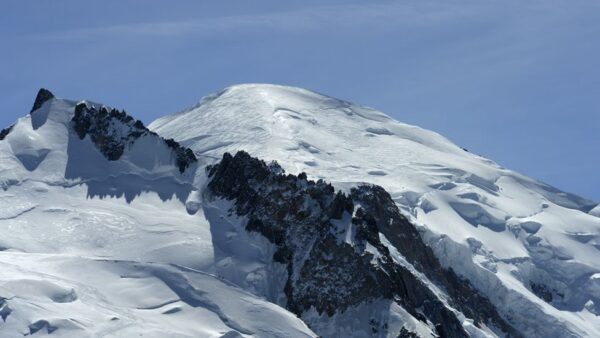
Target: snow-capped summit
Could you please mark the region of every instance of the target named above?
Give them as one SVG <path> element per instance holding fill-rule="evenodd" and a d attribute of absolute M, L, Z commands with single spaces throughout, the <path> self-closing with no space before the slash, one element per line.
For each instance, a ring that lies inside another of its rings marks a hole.
<path fill-rule="evenodd" d="M 339 336 L 376 337 L 504 337 L 600 337 L 600 205 L 509 170 L 462 149 L 435 132 L 398 122 L 381 112 L 299 88 L 258 84 L 231 86 L 182 111 L 154 121 L 147 127 L 124 112 L 98 103 L 60 99 L 47 90 L 40 90 L 31 113 L 0 132 L 0 283 L 0 336 L 52 334 L 57 336 L 244 337 L 335 337 Z"/>
<path fill-rule="evenodd" d="M 302 89 L 275 85 L 249 84 L 230 87 L 205 98 L 197 105 L 185 111 L 161 118 L 152 123 L 149 128 L 166 137 L 171 137 L 195 151 L 202 159 L 218 159 L 222 153 L 243 150 L 264 160 L 275 160 L 286 170 L 293 173 L 305 172 L 311 177 L 327 180 L 343 190 L 360 182 L 375 183 L 385 188 L 405 214 L 414 222 L 422 226 L 423 235 L 444 264 L 467 278 L 494 302 L 506 316 L 522 318 L 521 329 L 529 335 L 543 333 L 547 336 L 557 332 L 562 336 L 600 334 L 600 321 L 595 315 L 600 312 L 600 292 L 597 275 L 600 271 L 600 218 L 592 211 L 599 204 L 565 192 L 501 167 L 492 161 L 465 151 L 437 133 L 401 123 L 378 111 Z"/>

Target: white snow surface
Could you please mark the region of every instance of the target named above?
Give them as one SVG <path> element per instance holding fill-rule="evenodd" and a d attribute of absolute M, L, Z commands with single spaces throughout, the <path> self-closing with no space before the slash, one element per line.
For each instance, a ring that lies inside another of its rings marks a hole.
<path fill-rule="evenodd" d="M 173 153 L 155 136 L 148 135 L 132 144 L 118 161 L 107 161 L 88 138 L 80 140 L 69 125 L 76 102 L 57 98 L 46 102 L 40 109 L 18 120 L 0 146 L 0 307 L 0 337 L 49 335 L 61 337 L 308 337 L 358 334 L 354 327 L 364 328 L 363 319 L 376 313 L 394 328 L 405 326 L 427 337 L 430 329 L 394 303 L 382 301 L 361 305 L 331 318 L 311 310 L 301 316 L 316 331 L 279 305 L 284 305 L 285 267 L 271 261 L 274 248 L 264 237 L 244 231 L 242 220 L 227 213 L 229 202 L 207 199 L 203 191 L 206 183 L 205 166 L 219 160 L 224 152 L 246 151 L 267 161 L 276 160 L 288 173 L 306 172 L 310 178 L 323 178 L 344 191 L 361 182 L 380 184 L 390 193 L 405 215 L 417 225 L 442 262 L 469 280 L 496 305 L 502 315 L 515 321 L 527 337 L 599 337 L 600 333 L 600 210 L 597 204 L 503 168 L 489 160 L 469 153 L 436 133 L 395 121 L 381 112 L 302 89 L 272 85 L 249 84 L 230 87 L 207 97 L 191 108 L 156 120 L 148 128 L 195 151 L 200 161 L 181 174 L 174 163 Z M 533 294 L 531 285 L 544 285 L 554 293 L 552 305 Z M 474 336 L 494 336 L 494 328 L 479 330 L 465 319 L 465 330 Z"/>
<path fill-rule="evenodd" d="M 145 135 L 127 149 L 118 161 L 108 162 L 87 137 L 81 141 L 69 126 L 76 102 L 53 98 L 32 114 L 18 120 L 9 135 L 0 144 L 0 232 L 0 327 L 0 337 L 38 336 L 79 337 L 316 337 L 305 323 L 283 308 L 251 293 L 216 275 L 216 263 L 211 228 L 198 205 L 199 193 L 194 187 L 196 166 L 180 175 L 173 156 L 158 136 Z"/>
<path fill-rule="evenodd" d="M 502 167 L 492 161 L 464 150 L 439 134 L 399 122 L 380 112 L 303 89 L 275 85 L 248 84 L 233 86 L 207 97 L 189 109 L 154 121 L 149 127 L 162 136 L 172 138 L 191 148 L 207 163 L 220 159 L 223 153 L 244 150 L 267 161 L 276 160 L 287 171 L 296 174 L 303 171 L 310 177 L 324 179 L 345 190 L 361 181 L 382 185 L 392 196 L 405 215 L 421 227 L 424 236 L 443 263 L 468 279 L 492 301 L 506 318 L 516 318 L 520 329 L 529 336 L 561 337 L 576 336 L 600 336 L 600 320 L 595 313 L 600 313 L 600 287 L 597 275 L 600 269 L 600 220 L 596 203 L 562 191 Z M 543 285 L 554 294 L 552 306 L 531 292 L 532 284 Z"/>

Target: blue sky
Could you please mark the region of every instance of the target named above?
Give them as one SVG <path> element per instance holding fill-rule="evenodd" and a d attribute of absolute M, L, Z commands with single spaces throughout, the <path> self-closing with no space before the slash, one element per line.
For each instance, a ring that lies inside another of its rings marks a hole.
<path fill-rule="evenodd" d="M 32 1 L 8 0 L 0 2 L 0 125 L 5 127 L 30 110 L 37 88 L 46 87 L 62 97 L 100 101 L 123 109 L 146 122 L 196 103 L 204 95 L 235 83 L 262 82 L 299 86 L 379 109 L 402 121 L 435 130 L 460 145 L 508 167 L 568 191 L 600 201 L 600 1 L 592 0 L 494 1 L 490 0 L 388 1 L 186 1 L 120 0 L 93 2 L 76 0 L 56 1 Z"/>

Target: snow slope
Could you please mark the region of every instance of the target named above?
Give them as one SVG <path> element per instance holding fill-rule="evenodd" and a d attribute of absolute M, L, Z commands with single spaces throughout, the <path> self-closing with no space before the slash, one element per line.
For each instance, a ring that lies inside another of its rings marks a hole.
<path fill-rule="evenodd" d="M 82 140 L 73 129 L 72 120 L 77 102 L 54 98 L 43 103 L 39 109 L 18 120 L 0 143 L 0 228 L 0 317 L 0 337 L 37 336 L 49 334 L 59 337 L 239 337 L 315 337 L 314 333 L 294 315 L 214 275 L 214 249 L 210 227 L 202 211 L 197 209 L 198 193 L 195 188 L 196 164 L 180 173 L 173 150 L 157 135 L 145 131 L 128 145 L 118 160 L 108 161 L 87 135 Z M 113 121 L 110 132 L 121 137 L 128 127 Z"/>
<path fill-rule="evenodd" d="M 301 89 L 272 85 L 249 84 L 230 87 L 205 98 L 195 106 L 181 112 L 155 120 L 148 128 L 165 137 L 169 137 L 194 150 L 203 164 L 216 161 L 225 152 L 248 151 L 251 155 L 267 160 L 277 160 L 286 171 L 293 173 L 306 172 L 309 177 L 325 179 L 346 190 L 360 181 L 381 185 L 391 194 L 398 205 L 412 221 L 422 226 L 423 235 L 443 263 L 468 279 L 493 302 L 502 314 L 528 336 L 600 336 L 600 274 L 600 221 L 597 203 L 564 192 L 504 168 L 489 160 L 467 152 L 436 133 L 398 122 L 378 111 Z"/>
<path fill-rule="evenodd" d="M 404 327 L 425 337 L 432 336 L 432 326 L 414 317 L 395 302 L 382 300 L 364 303 L 331 316 L 311 310 L 302 313 L 302 320 L 285 309 L 285 266 L 272 261 L 275 248 L 264 236 L 244 230 L 245 219 L 233 215 L 228 201 L 207 198 L 206 166 L 221 160 L 223 153 L 243 150 L 267 161 L 276 159 L 286 171 L 295 174 L 305 171 L 310 178 L 323 178 L 346 192 L 362 181 L 384 186 L 407 217 L 419 227 L 423 239 L 431 246 L 442 263 L 464 277 L 490 299 L 501 315 L 527 337 L 600 337 L 600 238 L 600 206 L 509 170 L 462 149 L 436 133 L 398 122 L 380 112 L 302 89 L 271 85 L 238 85 L 209 96 L 189 109 L 159 119 L 146 128 L 123 116 L 103 122 L 112 109 L 93 102 L 77 102 L 44 95 L 31 113 L 0 133 L 0 299 L 0 337 L 49 334 L 60 337 L 282 337 L 388 336 Z M 443 301 L 447 295 L 400 255 L 399 251 L 380 233 L 381 244 L 387 245 L 395 263 L 413 272 Z M 494 327 L 478 327 L 459 313 L 465 332 L 474 337 L 494 337 L 499 331 Z M 196 159 L 181 163 L 184 149 L 160 137 L 171 138 L 194 151 Z M 373 315 L 386 319 L 386 330 L 371 331 Z M 77 111 L 103 117 L 97 120 L 85 115 L 74 125 Z"/>

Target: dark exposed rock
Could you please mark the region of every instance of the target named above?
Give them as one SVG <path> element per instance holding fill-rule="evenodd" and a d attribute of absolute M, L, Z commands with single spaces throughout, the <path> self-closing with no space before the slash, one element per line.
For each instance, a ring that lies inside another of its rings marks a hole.
<path fill-rule="evenodd" d="M 32 335 L 45 328 L 47 334 L 50 334 L 57 330 L 58 328 L 50 324 L 48 321 L 44 320 L 39 320 L 29 325 L 30 334 Z"/>
<path fill-rule="evenodd" d="M 31 113 L 35 111 L 41 107 L 45 102 L 55 97 L 50 91 L 44 88 L 41 88 L 38 92 L 38 93 L 34 102 L 34 104 L 30 112 Z"/>
<path fill-rule="evenodd" d="M 378 289 L 368 286 L 374 283 L 372 275 L 359 273 L 369 268 L 371 257 L 355 256 L 354 249 L 349 245 L 339 244 L 331 234 L 330 215 L 342 217 L 344 207 L 351 213 L 353 208 L 350 198 L 341 193 L 335 194 L 332 186 L 322 181 L 315 182 L 307 180 L 306 174 L 297 176 L 274 173 L 263 161 L 250 157 L 246 152 L 239 152 L 233 157 L 226 153 L 220 163 L 208 169 L 211 180 L 208 188 L 216 195 L 235 201 L 235 213 L 248 216 L 246 230 L 260 233 L 279 247 L 273 259 L 278 262 L 288 264 L 289 277 L 285 290 L 288 297 L 288 307 L 298 314 L 314 305 L 319 312 L 331 313 L 360 302 L 363 296 L 376 298 L 382 296 Z M 301 252 L 307 252 L 309 258 L 301 257 Z M 338 262 L 334 267 L 331 263 L 332 260 Z"/>
<path fill-rule="evenodd" d="M 365 245 L 368 241 L 368 243 L 379 243 L 379 233 L 377 225 L 374 218 L 367 214 L 363 208 L 359 207 L 356 211 L 355 215 L 352 220 L 352 222 L 355 226 L 355 242 Z"/>
<path fill-rule="evenodd" d="M 392 296 L 399 297 L 399 302 L 403 307 L 417 318 L 424 321 L 428 320 L 435 325 L 437 333 L 442 337 L 453 337 L 462 336 L 463 332 L 459 322 L 456 318 L 437 298 L 428 287 L 423 284 L 414 274 L 404 267 L 396 264 L 391 257 L 388 247 L 382 244 L 379 238 L 380 231 L 375 217 L 363 208 L 363 200 L 354 200 L 362 206 L 356 212 L 352 222 L 356 227 L 356 233 L 355 238 L 359 246 L 362 245 L 360 241 L 364 241 L 375 247 L 382 256 L 379 261 L 380 266 L 386 275 L 378 277 L 385 279 L 388 275 L 389 280 L 392 284 L 390 288 L 394 291 Z M 377 186 L 365 186 L 357 188 L 362 190 L 371 188 Z M 416 239 L 420 241 L 420 237 Z"/>
<path fill-rule="evenodd" d="M 395 263 L 387 246 L 380 241 L 379 234 L 383 234 L 411 264 L 444 290 L 451 298 L 450 303 L 478 324 L 489 323 L 501 329 L 509 336 L 520 337 L 519 333 L 500 317 L 493 305 L 476 291 L 469 282 L 458 277 L 452 270 L 442 268 L 432 251 L 422 240 L 418 231 L 400 212 L 387 192 L 381 186 L 363 185 L 353 189 L 350 196 L 335 190 L 331 185 L 321 180 L 317 181 L 308 180 L 305 172 L 297 176 L 284 174 L 282 170 L 272 171 L 272 166 L 241 151 L 234 156 L 226 153 L 220 163 L 206 169 L 210 178 L 208 188 L 214 195 L 234 202 L 232 211 L 247 218 L 246 230 L 260 233 L 278 247 L 272 260 L 287 265 L 288 279 L 284 289 L 288 309 L 299 315 L 313 307 L 320 313 L 332 314 L 345 311 L 349 307 L 377 299 L 390 299 L 397 302 L 416 318 L 433 324 L 440 337 L 466 337 L 460 321 L 421 280 L 405 267 Z M 332 221 L 342 219 L 344 212 L 354 216 L 351 221 L 354 231 L 355 245 L 351 245 L 335 236 L 339 231 Z M 377 250 L 377 257 L 366 249 L 368 243 Z M 407 330 L 403 336 L 411 337 Z"/>
<path fill-rule="evenodd" d="M 552 302 L 554 298 L 552 290 L 550 290 L 547 286 L 543 284 L 535 283 L 531 282 L 530 285 L 532 292 L 541 299 L 542 299 L 547 302 L 550 303 Z M 553 291 L 556 292 L 556 290 Z"/>
<path fill-rule="evenodd" d="M 355 203 L 359 203 L 364 210 L 363 223 L 373 223 L 366 228 L 373 233 L 370 237 L 374 237 L 376 232 L 383 234 L 398 251 L 418 270 L 422 272 L 432 281 L 446 291 L 450 298 L 450 304 L 462 312 L 469 318 L 473 319 L 476 325 L 484 323 L 492 324 L 499 328 L 512 337 L 521 337 L 520 333 L 513 328 L 507 321 L 503 319 L 489 300 L 478 292 L 469 281 L 459 277 L 452 269 L 443 268 L 440 264 L 432 249 L 423 242 L 417 229 L 401 213 L 389 194 L 381 187 L 373 185 L 363 185 L 352 189 L 351 195 Z M 357 211 L 356 218 L 360 217 Z"/>
<path fill-rule="evenodd" d="M 4 140 L 7 135 L 11 132 L 14 126 L 15 125 L 12 125 L 8 127 L 1 130 L 0 131 L 0 140 Z"/>
<path fill-rule="evenodd" d="M 13 311 L 9 306 L 5 298 L 0 297 L 0 318 L 5 322 L 8 317 L 12 312 Z"/>
<path fill-rule="evenodd" d="M 371 333 L 376 334 L 382 331 L 387 333 L 389 326 L 387 322 L 388 321 L 381 321 L 374 318 L 369 319 L 369 324 L 371 332 Z"/>
<path fill-rule="evenodd" d="M 136 120 L 130 116 L 124 111 L 119 111 L 115 109 L 108 110 L 104 105 L 99 109 L 94 106 L 90 107 L 83 102 L 76 105 L 72 121 L 72 125 L 79 138 L 83 139 L 86 135 L 90 136 L 91 140 L 105 157 L 110 161 L 118 160 L 122 155 L 126 146 L 130 146 L 139 138 L 144 135 L 152 135 L 160 138 L 160 136 L 146 128 L 140 120 Z M 191 150 L 182 146 L 174 140 L 161 138 L 169 148 L 171 148 L 175 154 L 176 162 L 178 169 L 182 173 L 193 163 L 197 161 L 197 159 Z"/>
<path fill-rule="evenodd" d="M 420 338 L 417 334 L 408 330 L 404 327 L 403 326 L 397 338 Z"/>
<path fill-rule="evenodd" d="M 74 116 L 72 120 L 73 127 L 80 139 L 83 139 L 88 133 L 92 141 L 109 161 L 114 161 L 119 159 L 123 152 L 126 144 L 133 142 L 136 137 L 130 134 L 123 135 L 119 130 L 111 127 L 113 115 L 118 118 L 117 114 L 111 114 L 109 118 L 109 113 L 104 106 L 99 111 L 95 107 L 89 108 L 85 103 L 81 103 L 76 106 Z M 126 121 L 120 119 L 120 122 L 127 123 Z"/>
<path fill-rule="evenodd" d="M 195 155 L 191 149 L 183 147 L 177 142 L 172 139 L 165 139 L 165 143 L 175 152 L 176 158 L 176 163 L 180 171 L 180 172 L 184 172 L 190 164 L 197 161 L 197 159 Z M 136 121 L 136 125 L 141 124 L 142 127 L 143 125 L 140 120 Z"/>
<path fill-rule="evenodd" d="M 392 298 L 393 294 L 389 288 L 378 288 L 380 271 L 371 267 L 372 254 L 358 255 L 352 246 L 346 243 L 339 244 L 333 235 L 327 234 L 323 239 L 317 240 L 308 257 L 303 263 L 295 280 L 289 284 L 291 289 L 288 293 L 289 302 L 288 307 L 295 313 L 299 314 L 313 306 L 320 312 L 324 312 L 331 316 L 338 311 L 343 311 L 349 306 L 355 305 L 367 300 L 382 298 Z"/>

